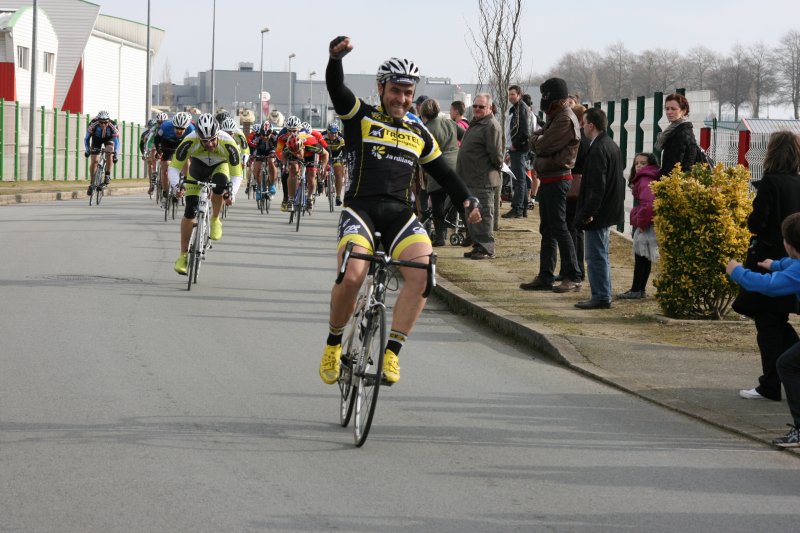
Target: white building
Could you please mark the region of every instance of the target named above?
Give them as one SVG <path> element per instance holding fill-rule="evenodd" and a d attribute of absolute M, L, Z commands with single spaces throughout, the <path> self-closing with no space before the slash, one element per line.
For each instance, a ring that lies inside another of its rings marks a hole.
<path fill-rule="evenodd" d="M 94 115 L 101 109 L 107 110 L 118 121 L 142 123 L 146 121 L 147 28 L 145 24 L 100 14 L 100 6 L 81 0 L 38 0 L 39 22 L 37 45 L 37 105 L 78 113 Z M 0 97 L 27 105 L 30 91 L 30 72 L 20 69 L 16 60 L 16 46 L 31 46 L 32 10 L 30 0 L 0 0 L 0 36 L 5 35 L 5 47 L 0 53 Z M 46 80 L 41 68 L 48 63 L 43 58 L 43 51 L 55 54 L 49 87 L 43 84 Z M 151 57 L 157 52 L 165 31 L 151 27 Z M 13 63 L 15 75 L 10 81 L 7 74 Z"/>
<path fill-rule="evenodd" d="M 27 107 L 30 103 L 30 95 L 31 69 L 34 63 L 32 41 L 34 10 L 30 6 L 11 11 L 0 10 L 0 97 L 10 101 L 18 101 Z M 58 38 L 52 22 L 42 9 L 38 9 L 37 25 L 36 70 L 37 68 L 36 106 L 44 106 L 49 109 L 54 106 L 58 52 Z"/>

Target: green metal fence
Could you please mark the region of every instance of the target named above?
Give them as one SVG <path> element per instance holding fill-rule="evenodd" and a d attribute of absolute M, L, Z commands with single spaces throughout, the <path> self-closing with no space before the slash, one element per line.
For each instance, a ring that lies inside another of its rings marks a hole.
<path fill-rule="evenodd" d="M 91 117 L 82 114 L 41 107 L 36 110 L 36 117 L 38 146 L 34 146 L 34 180 L 77 180 L 88 179 L 89 165 L 84 156 L 84 137 Z M 28 175 L 28 147 L 30 108 L 0 99 L 0 181 L 26 180 Z M 146 178 L 146 170 L 138 152 L 138 140 L 142 131 L 142 124 L 122 122 L 117 123 L 120 133 L 119 161 L 113 168 L 114 178 Z"/>

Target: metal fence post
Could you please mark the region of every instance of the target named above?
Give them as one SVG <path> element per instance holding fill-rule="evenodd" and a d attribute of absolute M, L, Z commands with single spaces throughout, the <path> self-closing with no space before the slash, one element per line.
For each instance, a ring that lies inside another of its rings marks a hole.
<path fill-rule="evenodd" d="M 5 128 L 4 126 L 5 122 L 4 118 L 5 102 L 5 98 L 0 98 L 0 181 L 4 180 L 5 152 Z"/>
<path fill-rule="evenodd" d="M 20 141 L 19 137 L 20 129 L 20 106 L 19 101 L 15 101 L 15 124 L 14 147 L 15 145 L 14 154 L 14 179 L 15 181 L 19 180 L 20 149 Z"/>
<path fill-rule="evenodd" d="M 40 180 L 45 180 L 45 149 L 46 143 L 45 118 L 45 109 L 43 105 L 40 108 L 41 117 L 40 122 L 41 122 L 40 126 L 40 146 L 41 144 L 40 153 L 40 163 L 41 171 Z"/>
<path fill-rule="evenodd" d="M 68 180 L 68 163 L 69 141 L 69 124 L 70 112 L 67 110 L 65 113 L 65 136 L 64 151 L 65 149 L 64 158 L 64 180 Z M 54 177 L 55 180 L 55 174 Z"/>
<path fill-rule="evenodd" d="M 675 93 L 685 96 L 686 89 L 684 88 L 676 88 L 675 91 Z"/>
<path fill-rule="evenodd" d="M 114 164 L 114 178 L 117 178 L 119 164 L 123 165 L 123 172 L 124 168 L 125 136 L 125 132 L 126 122 L 122 120 L 122 125 L 120 138 L 119 142 L 121 154 L 122 158 L 119 158 L 118 164 Z"/>
<path fill-rule="evenodd" d="M 629 106 L 629 99 L 624 97 L 621 101 L 620 118 L 620 132 L 619 145 L 623 161 L 623 168 L 627 168 L 627 158 L 628 136 L 626 125 L 628 120 Z"/>
<path fill-rule="evenodd" d="M 53 141 L 52 145 L 53 153 L 53 179 L 55 179 L 57 175 L 57 147 L 58 115 L 58 108 L 54 108 L 53 113 Z"/>
<path fill-rule="evenodd" d="M 85 158 L 84 173 L 85 179 L 89 179 L 89 158 L 87 157 Z M 87 113 L 86 118 L 86 128 L 88 131 L 88 129 L 90 122 L 90 117 Z"/>
<path fill-rule="evenodd" d="M 748 152 L 750 148 L 751 138 L 751 131 L 740 131 L 739 136 L 738 153 L 737 162 L 747 168 L 750 166 L 746 158 Z"/>
<path fill-rule="evenodd" d="M 607 133 L 609 137 L 613 139 L 614 135 L 613 131 L 611 127 L 614 122 L 615 118 L 615 101 L 607 101 Z"/>
<path fill-rule="evenodd" d="M 135 124 L 131 123 L 129 127 L 130 128 L 129 137 L 128 163 L 129 169 L 129 173 L 128 171 L 129 178 L 134 178 L 133 170 L 134 152 L 134 137 L 133 132 Z"/>
<path fill-rule="evenodd" d="M 635 151 L 637 153 L 643 152 L 644 140 L 644 131 L 641 126 L 642 122 L 644 121 L 645 109 L 645 96 L 637 96 L 636 122 Z"/>
<path fill-rule="evenodd" d="M 81 114 L 79 111 L 76 115 L 76 125 L 75 129 L 76 133 L 75 144 L 75 180 L 79 180 L 79 166 L 80 158 L 79 160 L 80 152 L 80 118 Z"/>
<path fill-rule="evenodd" d="M 663 105 L 664 97 L 662 92 L 654 92 L 654 105 L 653 128 L 653 152 L 659 160 L 661 155 L 661 150 L 656 148 L 656 143 L 658 136 L 661 132 L 661 128 L 658 124 L 663 115 Z"/>

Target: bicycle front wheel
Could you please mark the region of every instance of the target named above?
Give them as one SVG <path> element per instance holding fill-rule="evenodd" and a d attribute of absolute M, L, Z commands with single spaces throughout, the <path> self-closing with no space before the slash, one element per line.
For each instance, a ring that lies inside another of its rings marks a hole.
<path fill-rule="evenodd" d="M 196 276 L 196 259 L 199 255 L 198 251 L 200 238 L 199 233 L 199 221 L 194 227 L 191 234 L 189 243 L 187 264 L 188 268 L 188 277 L 187 290 L 190 290 Z"/>
<path fill-rule="evenodd" d="M 363 349 L 362 357 L 356 373 L 358 378 L 358 384 L 355 396 L 354 440 L 357 447 L 362 446 L 367 438 L 375 412 L 381 380 L 386 336 L 385 311 L 383 307 L 377 306 L 369 311 L 372 315 L 364 332 Z"/>
<path fill-rule="evenodd" d="M 306 198 L 305 181 L 302 181 L 299 187 L 297 196 L 298 200 L 295 205 L 296 213 L 296 231 L 299 232 L 300 220 L 303 213 L 306 207 Z"/>

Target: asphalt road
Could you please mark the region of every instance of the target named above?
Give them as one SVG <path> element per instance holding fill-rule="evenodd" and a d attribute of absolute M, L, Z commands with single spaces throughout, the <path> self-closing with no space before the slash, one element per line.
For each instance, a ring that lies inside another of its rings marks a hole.
<path fill-rule="evenodd" d="M 327 305 L 334 268 L 335 214 L 315 212 L 296 233 L 284 214 L 259 215 L 243 195 L 225 222 L 223 240 L 214 246 L 191 293 L 171 268 L 178 252 L 178 222 L 164 223 L 152 202 L 143 197 L 108 197 L 99 208 L 80 201 L 0 207 L 0 531 L 473 531 L 793 531 L 799 519 L 800 460 L 706 426 L 576 375 L 502 340 L 479 325 L 448 313 L 442 304 L 432 299 L 401 355 L 402 382 L 382 390 L 370 439 L 361 450 L 353 446 L 351 430 L 338 425 L 338 388 L 321 383 L 316 371 L 327 330 Z"/>

